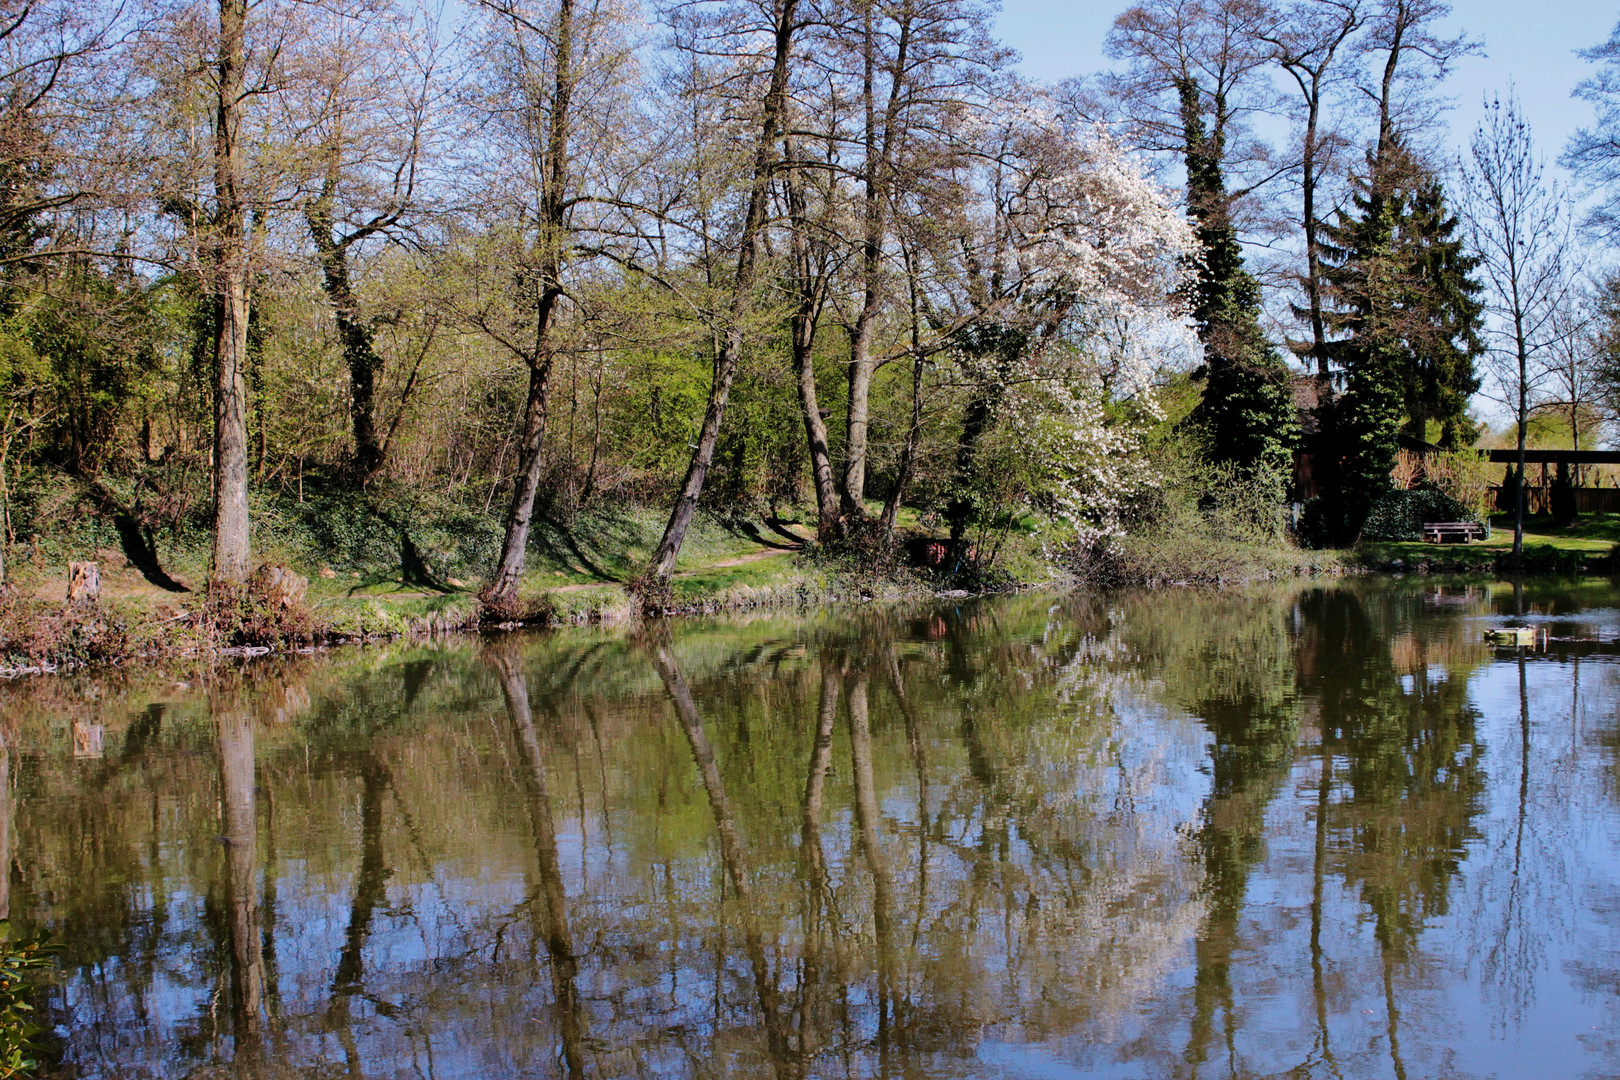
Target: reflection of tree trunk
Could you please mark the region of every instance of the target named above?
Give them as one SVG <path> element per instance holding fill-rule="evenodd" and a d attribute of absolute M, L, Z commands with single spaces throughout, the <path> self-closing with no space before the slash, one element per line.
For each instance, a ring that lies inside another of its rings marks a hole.
<path fill-rule="evenodd" d="M 1393 982 L 1393 958 L 1391 949 L 1385 946 L 1382 950 L 1383 972 L 1383 983 L 1386 1003 L 1387 1035 L 1392 1066 L 1396 1080 L 1408 1080 L 1400 1050 L 1398 1029 L 1399 1021 L 1399 1012 L 1395 1002 Z"/>
<path fill-rule="evenodd" d="M 362 1075 L 358 1051 L 351 1029 L 350 998 L 361 990 L 364 976 L 364 947 L 370 932 L 375 910 L 386 899 L 386 882 L 391 873 L 386 864 L 382 841 L 382 802 L 389 780 L 386 768 L 368 751 L 361 763 L 361 855 L 349 920 L 333 981 L 328 1021 L 335 1029 L 344 1051 L 349 1075 Z"/>
<path fill-rule="evenodd" d="M 216 712 L 222 796 L 221 800 L 231 955 L 232 1000 L 238 1052 L 249 1049 L 260 1029 L 264 977 L 260 914 L 257 895 L 255 758 L 253 724 L 246 710 L 230 708 Z"/>
<path fill-rule="evenodd" d="M 886 657 L 890 686 L 904 721 L 916 778 L 918 815 L 916 867 L 917 878 L 916 903 L 908 952 L 908 970 L 915 970 L 915 961 L 920 945 L 927 907 L 930 828 L 928 817 L 929 793 L 926 756 L 915 712 L 907 698 L 897 657 L 891 641 Z"/>
<path fill-rule="evenodd" d="M 1324 956 L 1321 940 L 1324 906 L 1324 890 L 1327 844 L 1327 824 L 1333 776 L 1333 757 L 1324 731 L 1322 737 L 1319 785 L 1316 811 L 1311 910 L 1310 949 L 1314 999 L 1318 1029 L 1319 1054 L 1336 1072 L 1329 1037 Z"/>
<path fill-rule="evenodd" d="M 544 758 L 532 718 L 527 681 L 515 658 L 499 657 L 494 662 L 518 745 L 522 750 L 536 857 L 538 895 L 530 895 L 530 910 L 536 917 L 535 933 L 544 940 L 549 957 L 557 1024 L 568 1075 L 573 1079 L 585 1076 L 583 1026 L 577 987 L 578 963 L 573 949 L 567 914 L 567 899 L 560 868 Z"/>
<path fill-rule="evenodd" d="M 723 863 L 735 895 L 771 1057 L 778 1073 L 783 1075 L 789 1052 L 780 1022 L 777 990 L 766 959 L 748 871 L 721 773 L 703 727 L 701 718 L 665 635 L 651 644 L 650 652 L 654 664 L 674 704 L 710 803 Z"/>
<path fill-rule="evenodd" d="M 894 1020 L 894 965 L 892 903 L 893 894 L 892 879 L 881 849 L 878 831 L 878 809 L 874 775 L 868 705 L 868 680 L 864 671 L 856 676 L 849 689 L 848 704 L 851 738 L 852 769 L 856 800 L 855 808 L 861 848 L 872 873 L 874 898 L 874 927 L 878 976 L 878 1039 L 880 1052 L 886 1051 Z"/>
<path fill-rule="evenodd" d="M 820 829 L 825 781 L 831 762 L 831 749 L 837 710 L 838 672 L 831 661 L 823 657 L 817 730 L 808 768 L 803 810 L 801 858 L 805 887 L 805 938 L 801 985 L 799 1056 L 801 1071 L 816 1053 L 818 1042 L 815 1031 L 818 992 L 822 981 L 822 958 L 827 930 L 824 908 L 828 882 Z"/>

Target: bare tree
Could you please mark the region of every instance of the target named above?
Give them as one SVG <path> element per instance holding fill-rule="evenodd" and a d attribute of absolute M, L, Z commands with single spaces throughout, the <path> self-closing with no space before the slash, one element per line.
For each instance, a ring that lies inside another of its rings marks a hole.
<path fill-rule="evenodd" d="M 1297 352 L 1315 362 L 1318 377 L 1325 380 L 1329 374 L 1326 326 L 1322 301 L 1322 258 L 1317 203 L 1324 170 L 1345 140 L 1337 131 L 1324 130 L 1323 108 L 1327 94 L 1340 79 L 1344 47 L 1363 23 L 1362 0 L 1299 0 L 1280 15 L 1275 26 L 1260 33 L 1261 38 L 1273 46 L 1275 62 L 1296 82 L 1304 112 L 1299 161 L 1302 227 L 1304 235 L 1306 267 L 1302 280 L 1306 296 L 1305 315 L 1311 335 L 1309 346 L 1295 346 Z"/>
<path fill-rule="evenodd" d="M 877 344 L 884 317 L 894 300 L 891 294 L 890 220 L 898 188 L 926 182 L 925 176 L 949 166 L 936 135 L 982 96 L 982 88 L 1011 55 L 986 34 L 987 13 L 975 4 L 961 0 L 904 0 L 891 6 L 862 0 L 851 5 L 836 34 L 859 49 L 850 66 L 859 77 L 858 99 L 862 115 L 855 163 L 849 170 L 859 188 L 856 231 L 855 288 L 858 299 L 848 323 L 850 346 L 842 501 L 844 514 L 863 518 L 869 458 L 871 380 L 888 357 L 881 354 Z"/>
<path fill-rule="evenodd" d="M 1200 195 L 1189 180 L 1190 209 L 1199 217 L 1242 218 L 1258 189 L 1289 170 L 1276 166 L 1270 146 L 1252 134 L 1251 121 L 1280 111 L 1282 102 L 1267 76 L 1276 48 L 1263 37 L 1277 25 L 1274 10 L 1261 0 L 1148 0 L 1117 17 L 1106 42 L 1107 54 L 1126 63 L 1124 69 L 1104 75 L 1100 83 L 1108 114 L 1122 121 L 1117 125 L 1131 146 L 1187 159 L 1190 155 L 1207 157 L 1223 178 L 1219 195 Z"/>
<path fill-rule="evenodd" d="M 569 301 L 571 268 L 599 232 L 587 215 L 600 201 L 613 201 L 602 175 L 631 113 L 622 85 L 635 70 L 626 14 L 612 3 L 578 7 L 575 1 L 481 0 L 490 18 L 482 53 L 484 92 L 472 100 L 473 111 L 495 134 L 479 174 L 496 185 L 493 252 L 503 261 L 487 302 L 457 302 L 466 321 L 525 365 L 527 384 L 501 558 L 485 598 L 500 603 L 515 597 L 521 579 L 543 470 L 554 370 L 563 342 L 563 318 Z"/>
<path fill-rule="evenodd" d="M 1382 0 L 1370 13 L 1360 51 L 1374 62 L 1375 81 L 1361 85 L 1362 92 L 1376 110 L 1377 153 L 1381 156 L 1400 132 L 1409 136 L 1432 126 L 1445 105 L 1425 88 L 1443 79 L 1458 58 L 1478 52 L 1479 46 L 1465 35 L 1446 38 L 1435 33 L 1435 24 L 1451 15 L 1451 6 L 1443 0 Z"/>
<path fill-rule="evenodd" d="M 817 538 L 824 543 L 834 540 L 842 531 L 837 482 L 833 470 L 826 419 L 821 408 L 814 364 L 814 351 L 822 315 L 826 309 L 842 260 L 835 219 L 838 209 L 836 109 L 831 109 L 829 129 L 823 137 L 784 137 L 781 185 L 789 232 L 788 275 L 796 302 L 790 318 L 792 364 L 805 428 L 818 513 Z M 805 149 L 807 142 L 825 151 L 812 161 Z"/>
<path fill-rule="evenodd" d="M 768 36 L 770 48 L 759 112 L 754 122 L 752 163 L 748 180 L 747 199 L 737 233 L 735 269 L 731 280 L 729 302 L 720 322 L 705 413 L 692 456 L 661 539 L 645 571 L 638 577 L 634 587 L 645 603 L 659 607 L 673 577 L 676 561 L 702 492 L 740 360 L 762 234 L 767 222 L 770 182 L 779 165 L 778 154 L 796 35 L 804 28 L 798 0 L 769 0 L 749 16 L 739 9 L 713 22 L 695 23 L 687 30 L 686 47 L 696 50 L 715 48 L 718 41 L 734 41 L 751 29 Z"/>
<path fill-rule="evenodd" d="M 1577 85 L 1573 95 L 1591 103 L 1597 114 L 1596 127 L 1578 129 L 1566 145 L 1561 161 L 1600 194 L 1585 223 L 1607 239 L 1613 239 L 1620 231 L 1620 23 L 1602 44 L 1578 52 L 1581 58 L 1597 66 L 1596 72 Z"/>
<path fill-rule="evenodd" d="M 384 465 L 387 435 L 378 417 L 377 382 L 385 364 L 375 341 L 376 325 L 362 309 L 356 290 L 356 257 L 369 242 L 407 238 L 420 224 L 426 210 L 423 178 L 441 132 L 435 130 L 444 80 L 436 27 L 422 15 L 400 10 L 391 0 L 370 0 L 358 5 L 316 10 L 292 91 L 281 96 L 282 119 L 298 147 L 305 148 L 302 211 L 349 376 L 349 405 L 353 442 L 352 476 L 364 486 Z"/>
<path fill-rule="evenodd" d="M 1517 446 L 1514 557 L 1522 556 L 1526 433 L 1533 396 L 1544 373 L 1542 362 L 1559 340 L 1559 313 L 1570 292 L 1563 255 L 1571 239 L 1569 204 L 1564 192 L 1545 181 L 1543 160 L 1535 153 L 1532 136 L 1514 98 L 1489 102 L 1486 116 L 1473 135 L 1470 158 L 1463 167 L 1464 206 L 1487 283 L 1491 369 L 1502 399 L 1515 413 Z"/>

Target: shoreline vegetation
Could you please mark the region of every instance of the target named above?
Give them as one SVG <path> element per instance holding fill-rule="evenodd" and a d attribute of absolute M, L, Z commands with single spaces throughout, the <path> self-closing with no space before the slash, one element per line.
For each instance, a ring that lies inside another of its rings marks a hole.
<path fill-rule="evenodd" d="M 267 554 L 264 572 L 240 589 L 207 586 L 207 535 L 132 539 L 114 520 L 93 515 L 53 541 L 14 548 L 0 599 L 0 679 L 97 667 L 320 651 L 331 646 L 507 629 L 630 622 L 645 615 L 631 590 L 634 569 L 658 538 L 659 511 L 648 507 L 582 514 L 568 523 L 537 522 L 527 572 L 515 600 L 496 607 L 478 592 L 473 568 L 490 539 L 426 517 L 410 532 L 348 503 L 314 501 L 299 514 L 267 507 L 255 547 Z M 953 568 L 916 565 L 930 531 L 928 519 L 903 520 L 896 542 L 879 550 L 823 550 L 813 541 L 814 519 L 763 513 L 727 516 L 699 513 L 664 608 L 649 617 L 956 598 L 1025 589 L 1225 587 L 1362 573 L 1500 575 L 1514 572 L 1510 530 L 1498 526 L 1485 542 L 1440 546 L 1415 542 L 1364 543 L 1349 549 L 1306 550 L 1285 537 L 1225 536 L 1174 518 L 1097 543 L 1081 551 L 1053 551 L 1036 520 L 1011 521 L 999 536 L 982 535 L 980 562 Z M 1533 518 L 1520 567 L 1525 574 L 1613 573 L 1620 515 L 1591 515 L 1565 528 Z M 67 601 L 71 564 L 95 562 L 101 589 L 95 599 Z"/>
<path fill-rule="evenodd" d="M 1597 569 L 1599 550 L 1514 537 L 1511 559 L 1360 547 L 1359 539 L 1416 540 L 1422 523 L 1474 521 L 1505 496 L 1520 519 L 1531 506 L 1530 446 L 1574 446 L 1535 490 L 1563 521 L 1614 469 L 1593 455 L 1620 413 L 1620 275 L 1576 283 L 1573 206 L 1530 165 L 1540 156 L 1511 93 L 1475 131 L 1461 171 L 1429 159 L 1449 65 L 1478 44 L 1442 33 L 1447 4 L 1284 5 L 1235 20 L 1223 5 L 1148 0 L 1121 13 L 1106 36 L 1111 65 L 1083 94 L 1025 77 L 974 1 L 915 7 L 710 0 L 658 9 L 509 0 L 434 7 L 393 0 L 355 7 L 221 0 L 216 8 L 52 0 L 0 21 L 9 67 L 0 101 L 0 432 L 0 663 L 31 670 L 462 630 L 1055 586 L 1220 585 L 1380 568 L 1484 573 Z M 1468 412 L 1482 391 L 1512 403 L 1516 467 L 1497 484 L 1483 447 L 1510 439 Z M 1298 146 L 1267 147 L 1244 119 L 1281 108 Z M 1620 37 L 1596 52 L 1595 101 L 1612 98 Z M 1374 110 L 1328 87 L 1377 87 Z M 1274 91 L 1293 81 L 1305 94 L 1286 107 Z"/>

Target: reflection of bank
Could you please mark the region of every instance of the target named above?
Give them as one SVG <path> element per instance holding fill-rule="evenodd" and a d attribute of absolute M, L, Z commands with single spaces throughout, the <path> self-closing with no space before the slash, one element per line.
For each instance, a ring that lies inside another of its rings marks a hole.
<path fill-rule="evenodd" d="M 13 793 L 11 781 L 10 741 L 4 730 L 0 727 L 0 920 L 10 919 L 10 893 L 13 852 L 12 841 L 13 819 Z"/>

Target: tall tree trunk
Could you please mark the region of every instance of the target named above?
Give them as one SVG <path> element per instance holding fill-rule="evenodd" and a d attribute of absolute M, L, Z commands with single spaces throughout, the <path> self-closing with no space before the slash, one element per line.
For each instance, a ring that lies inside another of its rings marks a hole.
<path fill-rule="evenodd" d="M 714 451 L 738 363 L 744 335 L 744 319 L 752 289 L 759 236 L 765 222 L 767 191 L 773 166 L 772 155 L 785 105 L 788 71 L 798 0 L 781 0 L 776 22 L 771 82 L 764 100 L 755 156 L 750 197 L 739 242 L 739 254 L 728 319 L 714 360 L 710 393 L 696 447 L 661 540 L 637 586 L 644 597 L 656 597 L 667 589 L 686 533 L 697 507 Z"/>
<path fill-rule="evenodd" d="M 549 412 L 553 359 L 549 338 L 549 329 L 560 290 L 549 290 L 541 299 L 536 345 L 536 357 L 531 363 L 516 477 L 506 516 L 506 525 L 500 562 L 487 593 L 487 598 L 505 600 L 516 595 L 526 561 L 527 549 L 539 484 L 543 469 L 543 450 Z"/>
<path fill-rule="evenodd" d="M 1302 157 L 1302 184 L 1303 218 L 1306 247 L 1307 269 L 1305 281 L 1312 338 L 1311 354 L 1314 359 L 1318 380 L 1324 390 L 1328 389 L 1330 373 L 1321 291 L 1321 251 L 1315 208 L 1317 180 L 1316 161 L 1320 104 L 1318 87 L 1312 85 Z"/>
<path fill-rule="evenodd" d="M 814 367 L 813 349 L 824 304 L 826 275 L 818 272 L 810 236 L 811 228 L 802 186 L 803 174 L 795 165 L 796 157 L 791 140 L 784 140 L 785 165 L 784 184 L 791 227 L 791 252 L 798 303 L 790 319 L 792 362 L 798 385 L 800 405 L 807 438 L 818 507 L 817 538 L 825 544 L 841 532 L 838 491 L 831 462 L 826 424 L 820 409 Z"/>
<path fill-rule="evenodd" d="M 1516 421 L 1516 479 L 1513 555 L 1515 562 L 1515 573 L 1520 572 L 1519 562 L 1523 554 L 1524 521 L 1526 497 L 1526 441 L 1528 416 L 1527 349 L 1522 323 L 1522 315 L 1515 295 L 1515 326 L 1518 372 L 1518 397 Z"/>
<path fill-rule="evenodd" d="M 250 567 L 249 511 L 247 501 L 248 453 L 245 374 L 248 360 L 247 244 L 244 200 L 239 189 L 241 165 L 240 134 L 244 96 L 246 0 L 221 0 L 217 69 L 217 105 L 214 136 L 215 168 L 215 229 L 213 258 L 215 322 L 214 453 L 212 581 L 233 584 L 246 581 Z"/>
<path fill-rule="evenodd" d="M 908 487 L 913 472 L 916 453 L 920 442 L 922 397 L 921 390 L 924 361 L 919 354 L 913 362 L 911 417 L 893 485 L 884 502 L 879 521 L 880 534 L 886 539 L 893 536 L 899 508 Z"/>
<path fill-rule="evenodd" d="M 545 182 L 539 208 L 539 238 L 542 250 L 534 348 L 528 359 L 530 373 L 518 467 L 508 511 L 502 553 L 497 571 L 485 598 L 505 602 L 516 595 L 526 561 L 526 553 L 543 462 L 542 457 L 549 410 L 554 350 L 551 332 L 563 290 L 561 279 L 563 257 L 562 238 L 566 224 L 569 137 L 571 133 L 571 100 L 575 75 L 572 66 L 574 0 L 559 0 L 554 33 L 555 74 L 547 134 Z"/>
<path fill-rule="evenodd" d="M 880 518 L 880 533 L 885 540 L 892 538 L 900 505 L 904 497 L 912 475 L 916 452 L 920 442 L 922 418 L 922 380 L 925 362 L 922 346 L 922 302 L 914 251 L 902 240 L 901 245 L 907 281 L 911 348 L 913 359 L 911 416 L 894 483 L 885 501 Z"/>
<path fill-rule="evenodd" d="M 880 118 L 877 108 L 875 81 L 876 76 L 874 5 L 865 6 L 863 29 L 864 173 L 864 198 L 862 211 L 861 274 L 863 301 L 852 330 L 843 497 L 843 511 L 856 518 L 864 517 L 870 413 L 870 388 L 878 363 L 873 354 L 873 340 L 883 305 L 882 260 L 892 141 L 909 72 L 912 14 L 908 3 L 896 15 L 899 22 L 894 60 L 889 70 L 890 82 L 888 99 Z"/>

